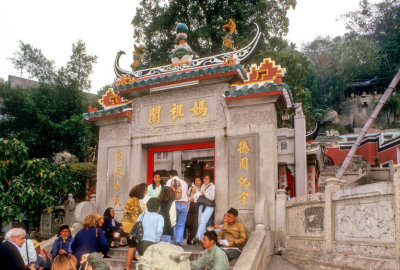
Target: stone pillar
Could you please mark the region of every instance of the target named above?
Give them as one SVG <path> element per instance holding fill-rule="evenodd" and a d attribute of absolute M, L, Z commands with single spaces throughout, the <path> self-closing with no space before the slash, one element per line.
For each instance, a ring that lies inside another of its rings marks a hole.
<path fill-rule="evenodd" d="M 334 219 L 334 210 L 332 196 L 336 191 L 340 189 L 339 180 L 340 179 L 334 178 L 330 178 L 326 180 L 325 195 L 325 200 L 324 223 L 324 227 L 326 242 L 326 253 L 332 253 L 333 249 L 334 231 L 335 231 L 334 224 L 335 220 Z"/>
<path fill-rule="evenodd" d="M 221 224 L 223 216 L 230 207 L 229 204 L 229 190 L 228 171 L 229 163 L 228 165 L 227 141 L 225 135 L 220 135 L 215 137 L 215 168 L 217 168 L 215 171 L 215 180 L 216 190 L 218 190 L 218 194 L 216 197 L 215 218 L 216 224 Z"/>
<path fill-rule="evenodd" d="M 305 117 L 302 110 L 301 103 L 296 103 L 295 108 L 294 124 L 295 132 L 295 169 L 296 191 L 296 196 L 301 196 L 307 194 L 307 174 L 306 170 L 307 168 L 306 145 L 306 132 Z"/>
<path fill-rule="evenodd" d="M 283 189 L 278 189 L 276 195 L 276 241 L 278 246 L 278 250 L 286 247 L 286 195 L 286 191 Z"/>
<path fill-rule="evenodd" d="M 400 258 L 400 164 L 393 165 L 394 169 L 394 174 L 393 178 L 394 186 L 394 193 L 395 207 L 394 211 L 395 215 L 395 230 L 396 258 L 398 261 Z"/>

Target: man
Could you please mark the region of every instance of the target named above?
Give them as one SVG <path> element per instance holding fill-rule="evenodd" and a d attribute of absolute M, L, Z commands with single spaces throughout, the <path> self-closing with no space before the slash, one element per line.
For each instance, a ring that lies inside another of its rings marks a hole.
<path fill-rule="evenodd" d="M 178 174 L 176 170 L 172 170 L 169 172 L 170 178 L 167 182 L 166 186 L 170 187 L 174 190 L 175 194 L 176 216 L 176 224 L 173 229 L 173 243 L 181 247 L 183 238 L 188 209 L 187 201 L 187 196 L 188 186 L 186 182 L 178 177 Z"/>
<path fill-rule="evenodd" d="M 289 186 L 285 188 L 287 200 L 291 200 L 291 189 Z"/>
<path fill-rule="evenodd" d="M 0 254 L 1 270 L 21 270 L 25 269 L 24 261 L 19 251 L 25 241 L 26 231 L 20 228 L 13 228 L 8 231 L 5 236 L 5 241 L 0 244 Z"/>
<path fill-rule="evenodd" d="M 218 237 L 219 242 L 222 246 L 229 260 L 230 261 L 239 257 L 244 246 L 247 240 L 247 236 L 244 225 L 237 221 L 238 217 L 238 212 L 235 208 L 230 208 L 227 213 L 227 223 L 222 227 Z"/>
<path fill-rule="evenodd" d="M 203 240 L 203 246 L 205 250 L 199 258 L 195 261 L 191 262 L 191 269 L 200 269 L 198 268 L 204 269 L 204 267 L 208 267 L 215 270 L 229 270 L 229 262 L 225 252 L 218 247 L 216 245 L 217 238 L 217 234 L 213 231 L 208 231 L 204 233 Z"/>

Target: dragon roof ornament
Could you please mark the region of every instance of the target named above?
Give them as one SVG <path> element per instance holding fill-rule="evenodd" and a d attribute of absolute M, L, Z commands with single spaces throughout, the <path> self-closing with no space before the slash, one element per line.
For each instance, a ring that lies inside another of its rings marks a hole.
<path fill-rule="evenodd" d="M 114 65 L 114 71 L 117 77 L 126 76 L 131 76 L 135 78 L 140 78 L 152 76 L 159 75 L 176 71 L 183 71 L 194 68 L 204 66 L 226 63 L 227 60 L 234 58 L 239 63 L 244 61 L 252 54 L 256 47 L 261 36 L 260 27 L 256 22 L 253 22 L 256 27 L 257 32 L 254 38 L 248 45 L 241 49 L 232 52 L 228 52 L 212 56 L 196 59 L 191 60 L 187 63 L 179 65 L 169 65 L 147 69 L 135 71 L 129 71 L 122 69 L 119 65 L 119 58 L 126 52 L 119 51 L 116 57 Z"/>

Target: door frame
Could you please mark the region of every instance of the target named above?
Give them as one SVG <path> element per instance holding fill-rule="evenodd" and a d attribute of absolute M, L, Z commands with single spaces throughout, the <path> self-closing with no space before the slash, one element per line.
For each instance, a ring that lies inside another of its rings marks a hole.
<path fill-rule="evenodd" d="M 188 144 L 172 145 L 168 146 L 150 147 L 148 149 L 148 160 L 147 165 L 148 163 L 147 172 L 147 183 L 148 185 L 152 183 L 152 179 L 154 170 L 154 155 L 155 153 L 164 152 L 169 152 L 178 151 L 189 150 L 200 149 L 213 148 L 214 150 L 214 155 L 215 153 L 215 143 L 213 140 L 212 142 L 208 142 L 194 143 Z"/>

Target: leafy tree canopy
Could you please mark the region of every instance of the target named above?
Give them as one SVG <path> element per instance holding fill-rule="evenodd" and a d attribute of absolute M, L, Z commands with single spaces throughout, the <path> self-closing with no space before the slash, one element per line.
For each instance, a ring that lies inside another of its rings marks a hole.
<path fill-rule="evenodd" d="M 132 21 L 134 29 L 134 37 L 136 42 L 143 45 L 147 52 L 146 57 L 147 65 L 155 66 L 169 63 L 168 56 L 175 43 L 175 28 L 178 23 L 185 23 L 189 28 L 188 43 L 194 51 L 201 57 L 219 53 L 221 49 L 224 33 L 222 28 L 231 18 L 235 21 L 239 36 L 235 44 L 239 48 L 249 42 L 250 38 L 254 36 L 255 29 L 250 26 L 251 19 L 255 19 L 259 24 L 264 34 L 261 47 L 265 49 L 273 50 L 282 45 L 287 46 L 282 37 L 288 32 L 288 23 L 287 12 L 290 7 L 295 8 L 296 0 L 269 1 L 265 0 L 233 0 L 229 1 L 223 0 L 196 0 L 192 1 L 186 0 L 166 1 L 142 0 Z"/>
<path fill-rule="evenodd" d="M 21 70 L 21 76 L 24 70 L 28 73 L 31 78 L 35 78 L 40 82 L 66 84 L 75 83 L 81 91 L 89 91 L 91 84 L 89 77 L 93 70 L 93 66 L 97 61 L 97 56 L 88 55 L 86 51 L 86 44 L 80 40 L 72 45 L 72 55 L 66 65 L 57 69 L 53 60 L 48 60 L 43 54 L 41 50 L 19 40 L 19 51 L 14 52 L 14 57 L 9 58 L 16 69 Z"/>
<path fill-rule="evenodd" d="M 86 98 L 74 83 L 69 85 L 59 84 L 42 84 L 38 87 L 27 89 L 15 88 L 11 88 L 8 84 L 0 83 L 0 99 L 2 99 L 0 126 L 0 137 L 9 138 L 16 138 L 24 142 L 29 149 L 28 151 L 30 158 L 52 157 L 54 153 L 66 150 L 77 156 L 82 160 L 86 158 L 89 148 L 93 143 L 93 134 L 92 127 L 82 119 L 82 114 L 85 110 L 86 106 Z"/>
<path fill-rule="evenodd" d="M 21 221 L 24 218 L 29 219 L 33 219 L 39 215 L 46 208 L 60 204 L 67 198 L 67 194 L 71 193 L 75 194 L 80 188 L 80 183 L 72 176 L 69 165 L 62 165 L 51 164 L 45 159 L 28 159 L 28 149 L 23 142 L 14 139 L 10 140 L 0 138 L 0 218 L 5 224 L 16 219 Z"/>

